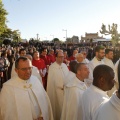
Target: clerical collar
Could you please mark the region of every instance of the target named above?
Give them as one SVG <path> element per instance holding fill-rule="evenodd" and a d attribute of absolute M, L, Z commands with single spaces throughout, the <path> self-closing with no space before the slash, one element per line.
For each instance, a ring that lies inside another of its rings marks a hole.
<path fill-rule="evenodd" d="M 95 58 L 99 61 L 100 61 L 102 60 L 97 58 L 97 57 Z"/>

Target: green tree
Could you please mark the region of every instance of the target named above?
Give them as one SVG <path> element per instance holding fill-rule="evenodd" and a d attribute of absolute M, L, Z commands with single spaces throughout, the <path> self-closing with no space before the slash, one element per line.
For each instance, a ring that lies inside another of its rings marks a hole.
<path fill-rule="evenodd" d="M 7 12 L 4 8 L 4 7 L 1 0 L 0 1 L 0 35 L 5 31 L 7 27 L 6 23 L 7 19 L 6 17 L 8 13 Z"/>
<path fill-rule="evenodd" d="M 57 43 L 61 41 L 57 38 L 54 38 L 52 41 Z"/>
<path fill-rule="evenodd" d="M 9 28 L 5 28 L 7 29 L 1 34 L 1 38 L 2 40 L 6 39 L 10 39 L 14 41 L 12 42 L 20 42 L 21 40 L 20 34 L 19 30 L 13 30 Z"/>
<path fill-rule="evenodd" d="M 114 23 L 112 25 L 108 25 L 108 28 L 106 28 L 106 25 L 102 24 L 101 28 L 100 33 L 106 35 L 111 35 L 111 40 L 114 47 L 119 41 L 120 39 L 120 33 L 118 33 L 118 25 Z"/>

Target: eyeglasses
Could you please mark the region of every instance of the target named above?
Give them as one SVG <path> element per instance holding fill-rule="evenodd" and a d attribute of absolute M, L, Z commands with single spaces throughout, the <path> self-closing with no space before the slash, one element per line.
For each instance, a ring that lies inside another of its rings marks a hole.
<path fill-rule="evenodd" d="M 23 71 L 27 71 L 27 70 L 31 71 L 33 67 L 30 67 L 26 68 L 17 68 Z"/>

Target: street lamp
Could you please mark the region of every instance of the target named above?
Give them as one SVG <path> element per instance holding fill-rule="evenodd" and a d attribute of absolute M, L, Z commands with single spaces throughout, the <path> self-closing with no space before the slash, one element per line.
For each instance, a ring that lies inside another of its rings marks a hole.
<path fill-rule="evenodd" d="M 66 32 L 66 49 L 67 47 L 67 28 L 66 30 L 64 29 L 61 30 Z"/>
<path fill-rule="evenodd" d="M 64 29 L 61 30 L 66 32 L 66 42 L 67 40 L 67 28 L 66 30 Z"/>
<path fill-rule="evenodd" d="M 39 40 L 39 34 L 37 32 L 36 37 L 37 35 L 37 40 Z"/>

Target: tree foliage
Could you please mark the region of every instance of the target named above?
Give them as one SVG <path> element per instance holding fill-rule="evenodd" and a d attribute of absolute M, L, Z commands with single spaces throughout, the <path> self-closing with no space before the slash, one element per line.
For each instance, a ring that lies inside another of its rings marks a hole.
<path fill-rule="evenodd" d="M 8 28 L 6 24 L 7 20 L 6 16 L 8 15 L 7 11 L 4 9 L 4 5 L 3 5 L 1 0 L 0 1 L 0 40 L 3 41 L 6 39 L 11 40 L 15 42 L 20 42 L 21 40 L 20 34 L 19 30 L 13 30 L 10 28 Z"/>
<path fill-rule="evenodd" d="M 56 42 L 60 42 L 61 41 L 57 38 L 55 38 L 51 41 L 58 43 Z"/>
<path fill-rule="evenodd" d="M 4 8 L 4 7 L 1 0 L 0 1 L 0 35 L 5 31 L 7 27 L 6 22 L 7 21 L 6 17 L 8 13 L 7 12 Z"/>
<path fill-rule="evenodd" d="M 106 35 L 111 35 L 111 40 L 113 44 L 114 45 L 118 43 L 120 39 L 120 33 L 118 31 L 118 25 L 114 23 L 112 25 L 108 25 L 107 29 L 106 26 L 107 25 L 102 24 L 101 28 L 100 33 Z"/>
<path fill-rule="evenodd" d="M 9 28 L 5 28 L 7 29 L 1 34 L 1 38 L 2 40 L 6 39 L 10 39 L 15 42 L 20 42 L 21 40 L 20 34 L 19 30 L 13 30 Z"/>

